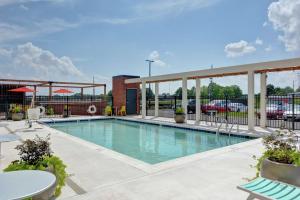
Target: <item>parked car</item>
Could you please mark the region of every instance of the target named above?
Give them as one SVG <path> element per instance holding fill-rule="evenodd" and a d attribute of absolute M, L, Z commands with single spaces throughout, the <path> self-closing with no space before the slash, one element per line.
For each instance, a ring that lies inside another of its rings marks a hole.
<path fill-rule="evenodd" d="M 268 119 L 281 119 L 283 118 L 283 114 L 285 110 L 285 107 L 281 105 L 275 104 L 268 104 L 266 107 L 267 120 Z M 260 113 L 257 113 L 257 114 L 260 119 Z"/>
<path fill-rule="evenodd" d="M 235 112 L 247 112 L 248 108 L 247 106 L 242 103 L 229 103 L 228 106 L 230 110 L 230 111 Z"/>
<path fill-rule="evenodd" d="M 207 113 L 211 111 L 215 111 L 216 113 L 225 112 L 226 112 L 226 100 L 214 100 L 212 101 L 208 104 L 203 105 L 202 104 L 201 109 L 203 113 Z M 229 107 L 229 106 L 227 106 L 227 111 L 231 111 Z M 227 103 L 229 105 L 232 102 L 228 100 Z"/>
<path fill-rule="evenodd" d="M 192 99 L 193 100 L 189 100 L 187 107 L 187 112 L 191 114 L 194 114 L 196 109 L 196 100 Z"/>
<path fill-rule="evenodd" d="M 300 106 L 298 105 L 294 105 L 294 113 L 291 105 L 289 106 L 288 106 L 286 111 L 284 111 L 283 116 L 284 121 L 291 121 L 293 120 L 293 116 L 294 116 L 294 120 L 296 121 L 300 121 Z"/>

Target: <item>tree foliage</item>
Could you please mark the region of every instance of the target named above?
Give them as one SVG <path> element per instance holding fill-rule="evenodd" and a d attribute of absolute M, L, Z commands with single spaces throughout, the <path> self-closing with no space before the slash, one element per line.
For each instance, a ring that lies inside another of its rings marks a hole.
<path fill-rule="evenodd" d="M 275 95 L 284 96 L 294 92 L 293 88 L 292 88 L 288 86 L 284 88 L 277 87 L 273 86 L 275 85 L 269 84 L 267 86 L 267 96 Z"/>
<path fill-rule="evenodd" d="M 226 95 L 230 98 L 238 98 L 238 97 L 242 96 L 242 91 L 239 86 L 235 85 L 229 86 L 223 86 L 219 85 L 216 83 L 210 83 L 209 86 L 202 86 L 201 89 L 201 97 L 204 98 L 209 98 L 209 89 L 211 92 L 211 98 L 225 98 L 226 96 Z M 196 94 L 196 89 L 197 88 L 193 87 L 187 91 L 188 96 L 195 96 Z M 175 91 L 174 95 L 181 97 L 182 95 L 182 88 L 180 87 Z"/>

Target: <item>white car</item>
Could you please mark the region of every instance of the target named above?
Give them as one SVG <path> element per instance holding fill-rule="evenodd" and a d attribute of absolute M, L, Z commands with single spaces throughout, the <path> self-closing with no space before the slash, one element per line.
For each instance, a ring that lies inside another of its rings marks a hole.
<path fill-rule="evenodd" d="M 296 121 L 300 121 L 300 106 L 298 105 L 294 105 L 294 112 L 293 114 L 292 106 L 289 106 L 283 114 L 283 119 L 286 121 L 292 121 L 294 115 L 294 120 Z"/>
<path fill-rule="evenodd" d="M 247 112 L 248 107 L 242 103 L 229 103 L 228 106 L 230 110 L 230 111 L 235 112 Z"/>

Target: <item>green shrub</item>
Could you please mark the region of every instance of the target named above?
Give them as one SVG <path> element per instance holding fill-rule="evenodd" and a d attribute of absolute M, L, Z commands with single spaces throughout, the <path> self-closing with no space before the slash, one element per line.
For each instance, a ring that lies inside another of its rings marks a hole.
<path fill-rule="evenodd" d="M 65 185 L 65 180 L 67 177 L 66 166 L 60 158 L 52 155 L 52 150 L 51 152 L 50 145 L 49 141 L 50 139 L 48 135 L 45 139 L 36 136 L 36 138 L 32 140 L 26 140 L 22 142 L 22 144 L 17 146 L 16 149 L 19 150 L 20 160 L 13 161 L 8 167 L 3 170 L 7 172 L 9 171 L 26 170 L 40 170 L 52 172 L 56 176 L 57 182 L 55 193 L 56 197 L 60 195 L 62 187 Z"/>
<path fill-rule="evenodd" d="M 296 166 L 300 166 L 300 153 L 296 146 L 297 142 L 297 137 L 295 133 L 294 132 L 286 131 L 278 131 L 274 133 L 263 138 L 263 143 L 266 149 L 266 150 L 261 157 L 257 158 L 254 155 L 254 159 L 258 161 L 256 165 L 257 171 L 257 176 L 258 176 L 261 169 L 261 165 L 264 159 L 268 159 L 275 162 L 286 164 L 291 164 Z"/>
<path fill-rule="evenodd" d="M 14 113 L 21 113 L 22 111 L 22 110 L 21 106 L 15 105 L 16 106 L 12 107 L 11 112 Z"/>
<path fill-rule="evenodd" d="M 179 108 L 176 108 L 175 114 L 180 115 L 184 114 L 184 109 L 181 107 L 177 107 Z"/>
<path fill-rule="evenodd" d="M 106 106 L 105 109 L 105 114 L 108 115 L 112 115 L 112 110 L 111 106 Z"/>
<path fill-rule="evenodd" d="M 45 156 L 51 156 L 50 141 L 49 143 L 50 138 L 49 135 L 44 139 L 38 136 L 32 140 L 28 139 L 22 142 L 22 144 L 16 146 L 16 149 L 19 150 L 20 160 L 31 165 L 34 165 L 41 161 Z"/>
<path fill-rule="evenodd" d="M 54 115 L 54 111 L 53 108 L 48 108 L 46 113 L 48 114 L 46 115 Z"/>

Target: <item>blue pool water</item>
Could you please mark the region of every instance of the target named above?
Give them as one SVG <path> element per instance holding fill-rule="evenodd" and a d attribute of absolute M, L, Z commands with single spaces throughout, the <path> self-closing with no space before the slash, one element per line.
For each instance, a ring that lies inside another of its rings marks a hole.
<path fill-rule="evenodd" d="M 250 140 L 249 138 L 235 136 L 219 135 L 202 131 L 196 131 L 170 127 L 120 120 L 113 120 L 95 120 L 91 121 L 69 122 L 50 124 L 51 127 L 69 134 L 94 143 L 145 162 L 153 164 L 189 155 L 214 149 Z"/>

